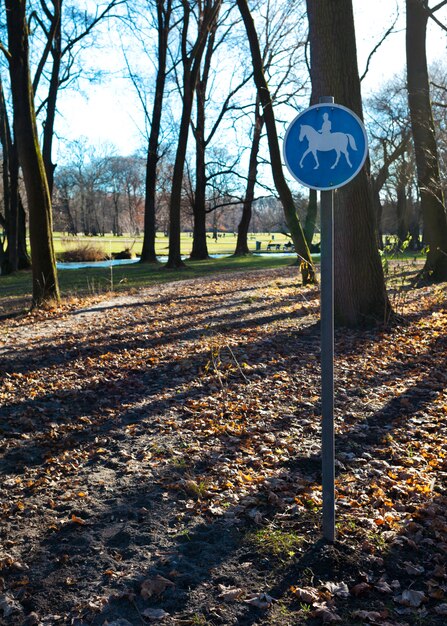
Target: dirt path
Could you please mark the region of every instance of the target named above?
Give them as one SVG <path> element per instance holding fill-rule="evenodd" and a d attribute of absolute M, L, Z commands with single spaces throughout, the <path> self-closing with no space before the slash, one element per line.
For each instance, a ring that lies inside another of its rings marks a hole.
<path fill-rule="evenodd" d="M 294 625 L 303 623 L 382 624 L 445 624 L 446 485 L 446 293 L 433 287 L 414 292 L 401 301 L 402 325 L 393 329 L 364 332 L 337 332 L 337 499 L 339 540 L 334 547 L 320 544 L 321 490 L 320 475 L 318 290 L 297 288 L 295 271 L 280 269 L 169 284 L 128 295 L 0 323 L 1 435 L 0 624 L 191 624 Z"/>

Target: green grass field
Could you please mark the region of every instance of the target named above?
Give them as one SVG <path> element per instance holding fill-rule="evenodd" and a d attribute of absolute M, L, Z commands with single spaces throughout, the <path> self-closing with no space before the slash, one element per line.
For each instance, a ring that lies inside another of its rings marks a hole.
<path fill-rule="evenodd" d="M 272 268 L 294 264 L 294 256 L 285 257 L 274 253 L 264 256 L 232 257 L 236 243 L 236 237 L 231 233 L 216 240 L 209 238 L 209 253 L 213 255 L 220 254 L 224 256 L 203 261 L 186 261 L 186 267 L 179 270 L 167 270 L 162 264 L 150 265 L 138 263 L 104 267 L 90 267 L 78 269 L 59 269 L 58 273 L 61 293 L 63 297 L 92 295 L 110 292 L 118 292 L 170 281 L 189 279 L 214 273 L 232 271 L 243 271 Z M 129 236 L 115 237 L 69 237 L 56 232 L 54 238 L 56 254 L 73 247 L 88 244 L 102 248 L 107 256 L 130 247 L 135 254 L 141 253 L 142 238 L 133 238 Z M 0 314 L 5 307 L 9 310 L 14 301 L 23 308 L 31 297 L 31 271 L 22 271 L 12 275 L 0 276 Z M 261 242 L 261 252 L 265 252 L 269 243 L 279 244 L 281 247 L 290 240 L 284 235 L 280 234 L 257 233 L 249 236 L 249 246 L 252 251 L 256 251 L 256 242 Z M 168 238 L 161 233 L 157 236 L 156 251 L 159 256 L 166 256 L 168 251 Z M 181 241 L 182 254 L 187 256 L 191 250 L 192 238 L 189 233 L 183 233 Z M 417 260 L 415 254 L 386 255 L 391 260 Z"/>
<path fill-rule="evenodd" d="M 270 255 L 266 257 L 251 256 L 238 258 L 226 257 L 201 261 L 188 261 L 185 268 L 176 270 L 167 269 L 162 265 L 133 264 L 98 268 L 92 267 L 77 269 L 59 270 L 58 273 L 61 292 L 62 296 L 79 296 L 99 294 L 111 291 L 118 292 L 176 280 L 183 280 L 222 272 L 272 268 L 291 265 L 293 258 Z M 21 271 L 12 275 L 0 276 L 0 300 L 11 298 L 23 298 L 31 295 L 31 271 Z"/>
<path fill-rule="evenodd" d="M 67 236 L 62 233 L 54 233 L 54 243 L 56 256 L 68 249 L 87 244 L 101 248 L 107 257 L 128 248 L 138 256 L 141 252 L 143 240 L 142 236 L 134 237 L 127 235 L 116 237 L 109 235 L 102 237 Z M 209 254 L 233 254 L 236 246 L 236 236 L 232 233 L 225 233 L 225 235 L 219 236 L 216 242 L 210 234 L 207 240 Z M 248 242 L 251 251 L 256 251 L 256 241 L 261 242 L 261 251 L 266 251 L 268 243 L 280 244 L 281 247 L 291 239 L 282 234 L 257 233 L 249 235 Z M 156 239 L 156 255 L 164 256 L 168 254 L 169 239 L 162 233 L 158 233 Z M 181 233 L 181 251 L 183 255 L 190 255 L 192 244 L 191 233 Z"/>

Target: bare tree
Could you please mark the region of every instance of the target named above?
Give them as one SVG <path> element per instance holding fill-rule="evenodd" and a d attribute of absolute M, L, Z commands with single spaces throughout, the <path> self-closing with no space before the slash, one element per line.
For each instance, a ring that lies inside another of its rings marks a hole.
<path fill-rule="evenodd" d="M 43 79 L 48 76 L 45 94 L 37 108 L 37 114 L 44 110 L 42 152 L 50 193 L 52 195 L 55 165 L 52 161 L 54 130 L 57 108 L 57 100 L 60 89 L 77 79 L 82 72 L 81 68 L 75 71 L 77 54 L 94 30 L 103 20 L 112 16 L 112 10 L 127 0 L 112 0 L 97 6 L 93 15 L 79 9 L 76 4 L 70 4 L 65 0 L 39 0 L 39 3 L 31 13 L 29 19 L 31 23 L 35 23 L 43 36 L 42 49 L 33 80 L 33 91 L 36 95 Z"/>
<path fill-rule="evenodd" d="M 287 224 L 293 240 L 297 254 L 301 257 L 301 263 L 303 283 L 315 282 L 315 272 L 307 243 L 299 220 L 296 211 L 292 194 L 283 175 L 281 156 L 271 95 L 265 76 L 262 57 L 257 33 L 251 13 L 246 0 L 237 0 L 237 4 L 243 20 L 249 41 L 252 59 L 254 78 L 263 111 L 268 140 L 271 166 L 276 189 L 283 205 Z"/>
<path fill-rule="evenodd" d="M 447 216 L 439 169 L 439 160 L 431 104 L 426 52 L 426 31 L 428 19 L 433 18 L 445 31 L 447 29 L 434 15 L 439 9 L 447 4 L 445 0 L 430 8 L 427 0 L 406 0 L 406 45 L 408 97 L 419 187 L 424 228 L 424 239 L 428 247 L 427 257 L 422 276 L 433 281 L 447 281 Z"/>
<path fill-rule="evenodd" d="M 156 228 L 156 205 L 158 166 L 160 159 L 161 128 L 166 82 L 170 70 L 168 65 L 169 37 L 172 27 L 172 0 L 144 0 L 151 19 L 150 27 L 157 32 L 156 59 L 156 67 L 155 90 L 151 114 L 150 115 L 139 84 L 136 77 L 130 69 L 129 61 L 127 62 L 132 80 L 137 89 L 140 100 L 143 104 L 147 120 L 150 126 L 146 164 L 146 178 L 144 224 L 144 234 L 142 250 L 140 261 L 144 263 L 156 263 L 157 259 L 155 250 Z M 138 13 L 142 8 L 137 6 L 136 9 Z"/>
<path fill-rule="evenodd" d="M 42 156 L 39 145 L 34 104 L 34 95 L 30 76 L 29 57 L 28 27 L 26 15 L 26 0 L 5 0 L 8 37 L 8 49 L 1 45 L 8 60 L 14 113 L 14 125 L 18 148 L 19 160 L 22 167 L 27 196 L 29 216 L 33 282 L 32 305 L 37 306 L 51 299 L 59 301 L 59 291 L 52 235 L 52 213 L 51 200 Z"/>
<path fill-rule="evenodd" d="M 294 101 L 294 97 L 303 86 L 295 78 L 301 60 L 299 55 L 304 47 L 303 39 L 299 37 L 300 20 L 298 12 L 300 3 L 296 1 L 292 2 L 274 2 L 269 0 L 259 6 L 258 17 L 262 24 L 262 29 L 258 36 L 262 53 L 262 60 L 264 71 L 270 90 L 272 103 L 276 108 L 285 103 L 290 104 Z M 252 205 L 254 201 L 261 139 L 265 121 L 258 93 L 257 92 L 254 109 L 254 117 L 252 131 L 252 141 L 249 159 L 247 182 L 241 219 L 238 229 L 238 237 L 236 246 L 235 255 L 244 255 L 249 253 L 247 238 L 252 212 Z"/>
<path fill-rule="evenodd" d="M 210 29 L 215 21 L 221 5 L 221 0 L 205 0 L 201 2 L 182 0 L 182 14 L 180 37 L 180 51 L 182 67 L 182 81 L 181 85 L 182 105 L 182 111 L 177 148 L 174 166 L 170 204 L 169 256 L 167 266 L 172 268 L 184 266 L 181 256 L 180 244 L 181 222 L 182 185 L 189 129 L 194 97 L 202 59 Z M 192 43 L 190 41 L 193 26 L 196 30 Z M 191 23 L 197 11 L 197 20 L 195 24 Z"/>

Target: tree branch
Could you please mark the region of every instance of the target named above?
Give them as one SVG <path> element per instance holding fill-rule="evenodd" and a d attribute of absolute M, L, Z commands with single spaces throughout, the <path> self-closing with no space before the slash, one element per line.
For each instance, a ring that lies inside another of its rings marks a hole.
<path fill-rule="evenodd" d="M 46 45 L 39 62 L 33 82 L 33 92 L 36 93 L 39 82 L 45 65 L 53 45 L 54 39 L 57 29 L 60 25 L 61 13 L 60 15 L 61 4 L 60 6 L 60 0 L 56 3 L 54 3 L 54 14 L 52 15 L 46 6 L 46 4 L 42 2 L 42 6 L 46 7 L 44 10 L 50 21 L 50 28 L 48 32 L 44 25 L 36 15 L 36 20 L 39 24 L 47 37 Z"/>
<path fill-rule="evenodd" d="M 439 4 L 434 7 L 430 8 L 429 9 L 430 13 L 433 13 L 437 11 L 441 8 L 447 4 L 447 0 L 442 0 Z"/>
<path fill-rule="evenodd" d="M 434 22 L 443 30 L 446 32 L 447 32 L 447 26 L 440 21 L 434 14 L 434 10 L 436 9 L 428 9 L 429 17 L 431 17 Z M 446 4 L 446 2 L 445 2 L 441 4 Z"/>
<path fill-rule="evenodd" d="M 67 51 L 71 50 L 79 41 L 86 37 L 99 22 L 114 8 L 122 4 L 125 4 L 127 0 L 112 0 L 107 6 L 100 14 L 96 16 L 83 32 L 69 42 L 62 51 L 61 56 L 63 57 Z"/>
<path fill-rule="evenodd" d="M 0 50 L 5 56 L 8 62 L 9 63 L 11 59 L 11 54 L 8 49 L 4 46 L 4 45 L 0 40 Z"/>
<path fill-rule="evenodd" d="M 393 23 L 373 49 L 369 55 L 367 61 L 365 70 L 360 78 L 360 82 L 365 78 L 369 70 L 370 63 L 373 56 L 377 51 L 386 39 L 393 31 L 398 19 L 399 13 L 397 12 L 395 19 Z"/>

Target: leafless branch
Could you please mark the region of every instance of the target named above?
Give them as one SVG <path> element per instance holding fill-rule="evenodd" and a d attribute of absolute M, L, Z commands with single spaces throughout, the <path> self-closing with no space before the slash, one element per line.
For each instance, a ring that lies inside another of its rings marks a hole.
<path fill-rule="evenodd" d="M 9 64 L 10 58 L 11 60 L 11 55 L 9 51 L 4 45 L 0 40 L 0 50 L 5 56 Z"/>
<path fill-rule="evenodd" d="M 365 70 L 360 78 L 360 82 L 365 78 L 369 70 L 369 66 L 373 56 L 391 33 L 394 32 L 394 28 L 396 24 L 398 19 L 399 13 L 397 12 L 393 23 L 385 33 L 370 53 L 368 57 Z"/>
<path fill-rule="evenodd" d="M 439 4 L 434 7 L 430 8 L 429 9 L 430 12 L 433 13 L 437 11 L 441 8 L 447 4 L 447 0 L 442 0 Z"/>
<path fill-rule="evenodd" d="M 70 50 L 80 41 L 85 38 L 102 19 L 107 16 L 111 18 L 110 12 L 112 9 L 122 4 L 125 4 L 127 0 L 112 0 L 105 8 L 102 12 L 96 15 L 95 17 L 82 33 L 81 33 L 76 37 L 69 41 L 65 47 L 62 51 L 62 56 L 66 55 L 66 52 Z"/>
<path fill-rule="evenodd" d="M 432 19 L 440 28 L 446 32 L 447 32 L 447 26 L 440 21 L 434 14 L 435 9 L 428 9 L 429 15 Z M 446 4 L 445 2 L 441 4 Z"/>

